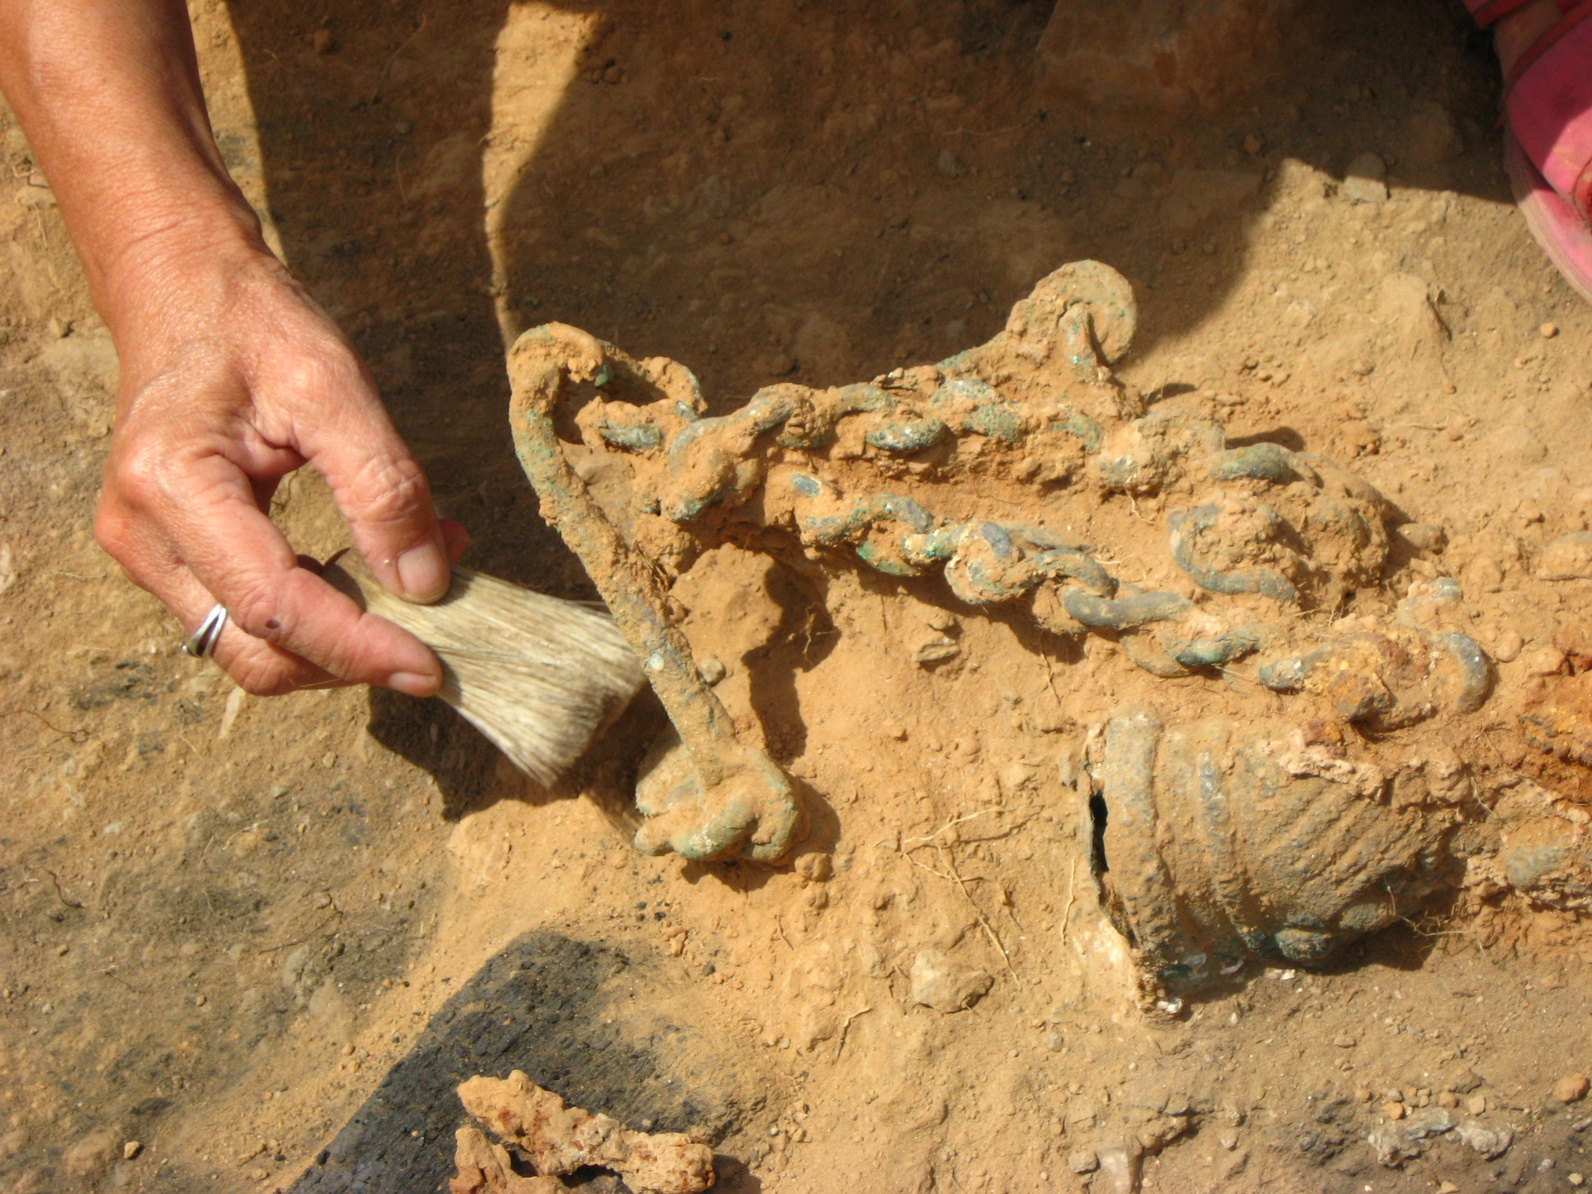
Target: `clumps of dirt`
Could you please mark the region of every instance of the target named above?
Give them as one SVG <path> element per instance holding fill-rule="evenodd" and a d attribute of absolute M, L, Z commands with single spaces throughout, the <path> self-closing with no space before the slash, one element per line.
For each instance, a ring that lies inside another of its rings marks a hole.
<path fill-rule="evenodd" d="M 551 1194 L 566 1189 L 558 1179 L 549 1175 L 522 1176 L 514 1172 L 512 1160 L 504 1146 L 492 1144 L 482 1132 L 473 1127 L 462 1127 L 456 1131 L 455 1164 L 458 1172 L 449 1182 L 450 1194 Z"/>
<path fill-rule="evenodd" d="M 631 1129 L 610 1117 L 570 1106 L 559 1096 L 534 1084 L 524 1072 L 516 1070 L 505 1080 L 476 1075 L 458 1087 L 458 1096 L 468 1111 L 528 1157 L 538 1176 L 525 1177 L 515 1174 L 507 1149 L 490 1143 L 479 1130 L 465 1126 L 456 1133 L 458 1174 L 449 1183 L 451 1194 L 539 1194 L 565 1188 L 553 1175 L 569 1174 L 592 1165 L 616 1171 L 636 1194 L 696 1194 L 715 1184 L 712 1150 L 697 1132 L 652 1134 Z"/>

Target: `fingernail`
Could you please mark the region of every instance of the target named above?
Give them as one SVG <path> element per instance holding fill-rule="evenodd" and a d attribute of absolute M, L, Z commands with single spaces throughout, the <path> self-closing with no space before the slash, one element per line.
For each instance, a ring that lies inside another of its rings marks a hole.
<path fill-rule="evenodd" d="M 397 570 L 404 597 L 411 601 L 428 602 L 437 600 L 447 592 L 450 582 L 450 569 L 445 557 L 435 544 L 427 543 L 402 553 L 397 560 Z"/>
<path fill-rule="evenodd" d="M 439 676 L 404 671 L 391 674 L 387 682 L 389 687 L 407 695 L 418 697 L 428 697 L 436 694 L 440 687 Z"/>

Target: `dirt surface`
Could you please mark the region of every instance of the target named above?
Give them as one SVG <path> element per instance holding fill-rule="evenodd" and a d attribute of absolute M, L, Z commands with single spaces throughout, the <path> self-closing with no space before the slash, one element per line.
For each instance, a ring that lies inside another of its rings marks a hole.
<path fill-rule="evenodd" d="M 116 373 L 47 189 L 9 121 L 0 209 L 0 734 L 6 821 L 0 832 L 0 1190 L 358 1189 L 327 1170 L 405 1138 L 445 1178 L 464 1110 L 437 1101 L 372 1120 L 394 1065 L 426 1066 L 462 1008 L 506 1009 L 502 1063 L 572 1102 L 649 1131 L 708 1127 L 721 1189 L 747 1191 L 1290 1191 L 1571 1190 L 1587 1167 L 1587 1008 L 1592 945 L 1574 912 L 1477 899 L 1374 936 L 1324 973 L 1253 966 L 1170 1017 L 1140 1011 L 1092 898 L 1073 793 L 1057 781 L 1081 750 L 1108 666 L 1034 653 L 1018 629 L 920 589 L 870 585 L 843 569 L 824 590 L 764 556 L 722 551 L 679 582 L 692 645 L 724 663 L 723 700 L 815 798 L 811 841 L 789 867 L 689 863 L 635 854 L 625 785 L 660 719 L 639 707 L 562 790 L 533 791 L 444 707 L 355 690 L 258 701 L 179 653 L 180 628 L 97 551 L 90 528 Z M 1143 393 L 1218 403 L 1229 430 L 1343 460 L 1448 545 L 1389 576 L 1400 592 L 1426 571 L 1457 575 L 1475 611 L 1468 630 L 1499 662 L 1500 714 L 1461 745 L 1470 761 L 1516 767 L 1529 757 L 1513 716 L 1535 677 L 1570 679 L 1592 580 L 1540 581 L 1542 548 L 1591 517 L 1592 314 L 1550 270 L 1510 205 L 1496 128 L 1496 64 L 1459 14 L 1435 0 L 1307 6 L 1274 69 L 1221 110 L 1115 115 L 1035 68 L 1047 3 L 644 5 L 270 3 L 193 7 L 222 149 L 290 261 L 356 339 L 434 480 L 441 508 L 474 532 L 470 565 L 564 596 L 590 595 L 581 567 L 542 524 L 509 445 L 503 346 L 523 328 L 554 319 L 692 367 L 721 411 L 774 380 L 833 385 L 944 357 L 988 338 L 1036 281 L 1067 260 L 1102 259 L 1132 281 L 1142 317 L 1121 376 Z M 276 512 L 300 550 L 326 556 L 344 541 L 324 486 L 307 475 L 282 488 Z M 534 981 L 448 1008 L 489 961 L 523 952 Z M 1436 1110 L 1460 1123 L 1381 1163 L 1372 1135 Z M 941 980 L 943 1012 L 909 998 L 921 956 Z M 1540 782 L 1584 802 L 1575 763 L 1540 764 Z M 955 639 L 959 659 L 927 669 L 913 656 L 937 636 Z M 443 1092 L 467 1076 L 456 1056 L 420 1086 Z M 1365 153 L 1385 163 L 1387 179 L 1345 177 Z"/>

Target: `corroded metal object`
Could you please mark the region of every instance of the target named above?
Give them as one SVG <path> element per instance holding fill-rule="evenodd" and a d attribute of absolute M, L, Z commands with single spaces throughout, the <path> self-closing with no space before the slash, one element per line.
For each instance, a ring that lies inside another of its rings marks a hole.
<path fill-rule="evenodd" d="M 1106 265 L 1081 261 L 1045 277 L 991 341 L 934 365 L 893 371 L 870 382 L 819 390 L 787 383 L 765 387 L 733 413 L 711 418 L 694 375 L 672 360 L 638 361 L 589 335 L 556 323 L 527 331 L 510 353 L 515 447 L 549 518 L 581 558 L 637 652 L 680 737 L 655 753 L 638 790 L 643 850 L 776 861 L 798 840 L 804 821 L 797 791 L 770 758 L 740 742 L 671 618 L 666 584 L 706 548 L 753 531 L 782 540 L 826 569 L 863 568 L 892 577 L 942 577 L 950 595 L 974 610 L 1016 606 L 1052 635 L 1110 640 L 1150 678 L 1228 678 L 1227 715 L 1202 720 L 1182 685 L 1166 711 L 1102 711 L 1080 788 L 1095 810 L 1097 870 L 1104 906 L 1133 946 L 1150 988 L 1197 984 L 1245 955 L 1313 965 L 1363 934 L 1411 915 L 1504 857 L 1539 809 L 1514 822 L 1487 815 L 1499 793 L 1482 791 L 1454 743 L 1492 694 L 1494 667 L 1468 632 L 1462 592 L 1453 579 L 1417 580 L 1395 598 L 1391 549 L 1403 516 L 1369 483 L 1330 459 L 1266 442 L 1232 446 L 1209 406 L 1147 402 L 1110 371 L 1132 337 L 1136 310 L 1129 285 Z M 1499 877 L 1580 873 L 1582 848 L 1552 827 L 1534 862 L 1497 863 Z M 596 460 L 623 460 L 630 483 L 625 508 L 606 513 L 581 480 Z M 1129 584 L 1114 553 L 1133 542 L 1137 575 L 1161 582 Z M 1010 494 L 1030 495 L 1025 517 L 1011 518 Z M 1157 504 L 1158 522 L 1139 513 L 1146 498 Z"/>
<path fill-rule="evenodd" d="M 777 861 L 800 839 L 806 817 L 787 777 L 764 752 L 738 742 L 728 712 L 699 677 L 687 641 L 666 615 L 665 590 L 647 557 L 624 540 L 590 496 L 562 453 L 553 423 L 556 406 L 571 381 L 608 385 L 617 380 L 656 387 L 687 384 L 674 402 L 699 401 L 693 378 L 680 367 L 650 369 L 573 328 L 553 325 L 528 331 L 515 345 L 508 361 L 513 392 L 511 419 L 517 454 L 540 498 L 542 512 L 581 559 L 633 647 L 689 754 L 689 765 L 676 768 L 675 782 L 641 794 L 637 801 L 648 820 L 637 835 L 637 847 L 649 853 L 675 852 L 694 860 L 737 855 L 759 861 Z"/>
<path fill-rule="evenodd" d="M 1092 771 L 1099 807 L 1100 874 L 1108 914 L 1131 938 L 1152 978 L 1174 991 L 1199 986 L 1253 956 L 1308 967 L 1328 960 L 1343 944 L 1399 921 L 1462 883 L 1465 855 L 1478 848 L 1477 827 L 1486 816 L 1465 766 L 1453 757 L 1395 754 L 1352 758 L 1322 743 L 1308 743 L 1300 728 L 1278 719 L 1242 725 L 1225 718 L 1168 727 L 1148 711 L 1134 710 L 1112 717 L 1095 745 Z"/>
<path fill-rule="evenodd" d="M 1124 640 L 1137 664 L 1156 675 L 1175 676 L 1225 665 L 1267 648 L 1309 647 L 1262 670 L 1260 682 L 1276 691 L 1333 689 L 1347 668 L 1371 688 L 1336 693 L 1357 720 L 1403 725 L 1443 710 L 1479 707 L 1491 683 L 1488 663 L 1477 645 L 1456 628 L 1435 635 L 1413 614 L 1394 627 L 1328 645 L 1299 631 L 1297 611 L 1337 611 L 1356 589 L 1380 583 L 1394 510 L 1374 487 L 1328 459 L 1265 442 L 1228 450 L 1222 423 L 1179 411 L 1145 410 L 1142 399 L 1113 376 L 1107 364 L 1127 348 L 1136 313 L 1127 282 L 1099 262 L 1082 262 L 1055 271 L 1014 308 L 1005 330 L 986 344 L 939 363 L 821 392 L 792 383 L 767 387 L 730 415 L 709 419 L 694 377 L 673 362 L 635 362 L 613 347 L 558 324 L 532 329 L 514 347 L 519 377 L 566 357 L 568 378 L 593 382 L 596 392 L 577 420 L 588 448 L 627 454 L 649 467 L 637 528 L 656 562 L 676 565 L 732 522 L 789 531 L 806 550 L 897 577 L 940 573 L 956 597 L 972 606 L 1026 603 L 1039 624 L 1058 635 L 1097 633 Z M 1095 547 L 1031 523 L 950 517 L 884 485 L 896 479 L 929 481 L 959 500 L 958 484 L 1001 480 L 1030 490 L 1036 507 L 1157 494 L 1175 485 L 1199 485 L 1199 500 L 1168 515 L 1166 549 L 1181 572 L 1204 593 L 1239 600 L 1196 603 L 1180 592 L 1141 591 L 1111 575 Z M 554 382 L 539 406 L 516 387 L 515 425 L 522 461 L 545 501 L 568 506 L 585 488 L 566 468 L 556 475 L 541 461 L 556 446 L 551 417 L 563 382 Z M 1431 601 L 1459 601 L 1452 586 Z"/>

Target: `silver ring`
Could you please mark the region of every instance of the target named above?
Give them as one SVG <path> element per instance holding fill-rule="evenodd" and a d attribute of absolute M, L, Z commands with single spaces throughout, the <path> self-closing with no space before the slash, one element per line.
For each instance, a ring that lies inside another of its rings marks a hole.
<path fill-rule="evenodd" d="M 206 658 L 210 657 L 228 619 L 228 612 L 222 604 L 216 604 L 205 617 L 198 628 L 185 642 L 182 649 L 185 654 L 195 658 Z"/>

